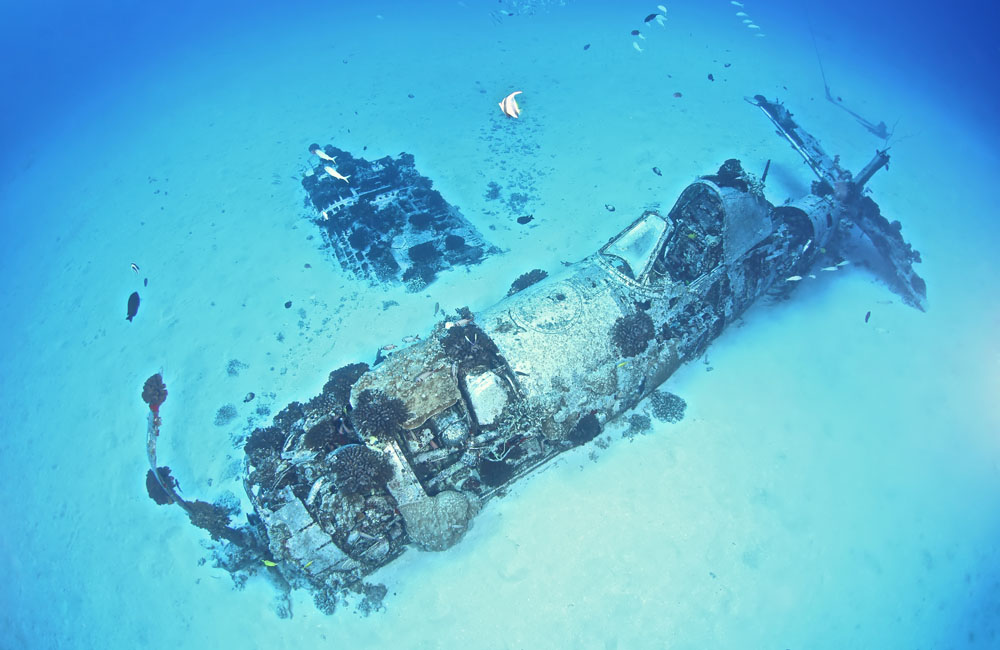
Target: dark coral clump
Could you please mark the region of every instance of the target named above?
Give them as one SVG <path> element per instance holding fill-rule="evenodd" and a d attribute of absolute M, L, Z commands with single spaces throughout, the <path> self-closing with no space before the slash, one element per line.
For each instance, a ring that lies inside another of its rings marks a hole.
<path fill-rule="evenodd" d="M 328 414 L 339 410 L 339 406 L 328 393 L 320 393 L 312 398 L 304 404 L 303 408 L 306 413 L 311 417 L 317 414 Z"/>
<path fill-rule="evenodd" d="M 738 159 L 729 159 L 725 161 L 716 174 L 703 177 L 713 182 L 722 187 L 731 187 L 746 192 L 749 188 L 749 184 L 747 176 Z"/>
<path fill-rule="evenodd" d="M 358 442 L 356 434 L 348 428 L 343 418 L 325 418 L 306 432 L 302 442 L 305 447 L 319 451 L 330 451 L 342 445 Z"/>
<path fill-rule="evenodd" d="M 293 401 L 284 408 L 274 417 L 273 422 L 274 426 L 284 430 L 289 431 L 297 421 L 306 416 L 301 402 Z"/>
<path fill-rule="evenodd" d="M 217 410 L 214 422 L 215 426 L 225 426 L 237 417 L 238 413 L 234 404 L 225 404 Z"/>
<path fill-rule="evenodd" d="M 381 281 L 387 281 L 394 278 L 400 269 L 400 267 L 393 255 L 389 245 L 383 242 L 376 241 L 371 244 L 367 256 L 371 266 L 372 270 Z"/>
<path fill-rule="evenodd" d="M 322 613 L 329 616 L 335 614 L 338 603 L 337 592 L 336 590 L 325 586 L 325 585 L 316 588 L 313 597 L 316 608 Z"/>
<path fill-rule="evenodd" d="M 147 470 L 146 483 L 147 491 L 150 498 L 159 505 L 166 505 L 174 502 L 173 498 L 163 487 L 154 475 L 152 469 Z M 157 472 L 162 482 L 171 490 L 179 487 L 179 483 L 171 474 L 171 469 L 167 466 L 157 467 Z"/>
<path fill-rule="evenodd" d="M 630 439 L 638 435 L 644 435 L 651 431 L 651 420 L 649 416 L 643 414 L 635 413 L 626 418 L 628 426 L 627 430 L 623 432 L 622 437 Z"/>
<path fill-rule="evenodd" d="M 264 458 L 277 454 L 281 449 L 287 436 L 279 427 L 268 427 L 263 429 L 259 428 L 254 430 L 247 440 L 244 446 L 244 451 L 249 458 L 252 464 L 259 465 Z"/>
<path fill-rule="evenodd" d="M 570 440 L 578 444 L 584 444 L 592 440 L 601 433 L 601 426 L 599 421 L 595 414 L 591 413 L 581 418 L 574 427 L 568 436 Z"/>
<path fill-rule="evenodd" d="M 343 410 L 348 406 L 351 388 L 361 375 L 369 369 L 368 365 L 362 362 L 346 365 L 330 373 L 328 380 L 324 385 L 321 393 L 311 399 L 304 405 L 304 410 L 311 415 L 317 413 L 339 416 L 343 414 Z"/>
<path fill-rule="evenodd" d="M 680 422 L 684 416 L 686 408 L 686 402 L 680 397 L 672 393 L 665 391 L 656 391 L 650 397 L 650 402 L 653 414 L 658 420 L 674 423 Z"/>
<path fill-rule="evenodd" d="M 364 445 L 356 444 L 351 444 L 339 448 L 334 455 L 332 466 L 335 473 L 337 486 L 344 494 L 362 494 L 384 486 L 393 477 L 393 469 L 384 455 Z"/>
<path fill-rule="evenodd" d="M 457 325 L 450 328 L 441 340 L 442 347 L 449 356 L 458 362 L 463 369 L 470 369 L 478 366 L 495 367 L 499 360 L 499 351 L 492 339 L 474 323 L 469 323 L 463 326 Z"/>
<path fill-rule="evenodd" d="M 391 397 L 379 390 L 364 389 L 358 396 L 356 404 L 351 414 L 352 421 L 361 428 L 364 433 L 383 439 L 391 437 L 411 415 L 404 403 L 399 398 Z"/>
<path fill-rule="evenodd" d="M 649 341 L 654 338 L 654 325 L 650 316 L 641 311 L 631 315 L 620 317 L 616 320 L 612 328 L 612 340 L 623 357 L 633 357 L 644 351 Z"/>
<path fill-rule="evenodd" d="M 346 407 L 349 402 L 350 392 L 353 385 L 369 368 L 368 364 L 362 362 L 345 365 L 331 372 L 326 383 L 323 387 L 323 395 L 329 395 L 331 400 L 336 404 Z"/>
<path fill-rule="evenodd" d="M 358 605 L 357 611 L 363 616 L 368 616 L 372 613 L 385 609 L 383 601 L 389 589 L 384 585 L 380 584 L 364 583 L 361 588 L 363 599 Z"/>
<path fill-rule="evenodd" d="M 440 259 L 441 254 L 434 245 L 434 242 L 424 242 L 424 243 L 413 246 L 408 249 L 409 258 L 417 265 L 434 265 Z"/>
<path fill-rule="evenodd" d="M 408 218 L 409 223 L 417 230 L 427 230 L 431 226 L 434 216 L 426 212 L 420 212 L 410 215 Z"/>
<path fill-rule="evenodd" d="M 218 541 L 223 539 L 242 547 L 248 543 L 242 532 L 229 526 L 231 516 L 227 509 L 219 505 L 209 503 L 198 500 L 187 502 L 186 510 L 192 524 L 209 532 L 212 539 Z"/>
<path fill-rule="evenodd" d="M 358 226 L 348 237 L 349 244 L 357 251 L 363 251 L 376 239 L 376 235 L 373 234 L 371 230 L 363 226 Z"/>
<path fill-rule="evenodd" d="M 406 283 L 410 292 L 418 291 L 430 284 L 436 279 L 437 272 L 433 266 L 421 264 L 414 264 L 403 273 L 402 278 L 403 282 Z"/>
<path fill-rule="evenodd" d="M 156 412 L 161 404 L 164 402 L 167 396 L 167 390 L 162 378 L 161 374 L 157 373 L 148 378 L 143 385 L 142 396 L 143 401 L 149 405 L 150 409 Z"/>
<path fill-rule="evenodd" d="M 536 268 L 519 276 L 512 284 L 506 296 L 510 296 L 542 280 L 548 276 L 547 272 L 541 269 Z"/>

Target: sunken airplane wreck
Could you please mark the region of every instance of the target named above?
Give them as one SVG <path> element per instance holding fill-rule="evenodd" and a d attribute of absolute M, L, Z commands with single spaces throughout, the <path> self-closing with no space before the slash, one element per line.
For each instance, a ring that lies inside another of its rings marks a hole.
<path fill-rule="evenodd" d="M 907 303 L 923 311 L 926 287 L 911 266 L 921 258 L 901 237 L 899 222 L 888 222 L 865 191 L 865 184 L 890 158 L 880 150 L 857 176 L 839 167 L 781 106 L 758 96 L 747 100 L 766 114 L 817 175 L 809 195 L 778 207 L 763 198 L 763 181 L 745 172 L 737 159 L 727 160 L 716 174 L 697 179 L 683 191 L 669 213 L 645 212 L 590 256 L 474 315 L 466 309 L 435 325 L 430 335 L 371 367 L 361 362 L 333 371 L 322 393 L 304 404 L 293 401 L 275 417 L 272 426 L 254 431 L 245 444 L 244 486 L 255 512 L 241 529 L 216 520 L 213 538 L 241 541 L 241 559 L 220 562 L 235 573 L 266 568 L 282 586 L 310 588 L 320 608 L 329 612 L 346 590 L 370 593 L 363 579 L 410 547 L 441 552 L 458 542 L 483 504 L 515 481 L 570 448 L 590 442 L 606 424 L 651 394 L 682 364 L 699 356 L 727 325 L 764 294 L 787 293 L 818 263 L 835 263 L 865 238 L 884 263 L 883 274 Z M 150 390 L 157 407 L 167 391 Z M 163 488 L 176 497 L 169 474 Z"/>

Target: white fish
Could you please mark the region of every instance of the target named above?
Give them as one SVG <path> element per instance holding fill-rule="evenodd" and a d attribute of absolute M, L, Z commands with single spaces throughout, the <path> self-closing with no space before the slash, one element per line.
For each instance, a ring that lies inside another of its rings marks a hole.
<path fill-rule="evenodd" d="M 744 25 L 745 24 L 750 25 L 748 24 L 753 24 L 753 21 L 750 19 L 745 19 L 742 21 Z"/>
<path fill-rule="evenodd" d="M 797 282 L 803 279 L 802 278 L 802 277 L 797 275 L 793 275 L 785 279 L 786 282 Z"/>
<path fill-rule="evenodd" d="M 803 247 L 802 252 L 805 253 L 808 249 L 812 242 L 811 238 L 810 240 L 809 238 Z"/>
<path fill-rule="evenodd" d="M 325 166 L 324 169 L 329 175 L 337 179 L 339 179 L 349 183 L 348 180 L 349 176 L 344 176 L 340 174 L 337 170 L 330 166 Z"/>
<path fill-rule="evenodd" d="M 756 33 L 755 36 L 758 37 L 762 38 L 766 36 L 764 33 Z"/>
<path fill-rule="evenodd" d="M 734 14 L 738 17 L 748 17 L 748 14 L 742 11 L 741 11 Z"/>
<path fill-rule="evenodd" d="M 819 270 L 829 272 L 837 271 L 838 267 L 834 266 L 827 266 L 829 267 L 824 267 Z"/>
<path fill-rule="evenodd" d="M 663 27 L 665 24 L 666 17 L 662 15 L 657 15 L 655 20 L 659 26 Z"/>
<path fill-rule="evenodd" d="M 520 109 L 516 100 L 516 95 L 520 94 L 524 91 L 516 91 L 503 98 L 499 105 L 504 114 L 515 119 L 519 117 Z"/>
<path fill-rule="evenodd" d="M 738 2 L 737 0 L 731 0 L 731 2 L 730 4 L 741 8 L 744 6 L 742 2 Z"/>
<path fill-rule="evenodd" d="M 322 151 L 323 150 L 318 148 L 314 150 L 315 155 L 316 155 L 322 159 L 331 162 L 335 162 L 335 157 L 332 157 Z"/>
<path fill-rule="evenodd" d="M 809 274 L 808 277 L 812 279 L 816 279 L 816 276 L 813 274 Z"/>
<path fill-rule="evenodd" d="M 633 46 L 635 50 L 639 52 L 643 52 L 643 50 L 636 41 L 633 41 Z"/>
<path fill-rule="evenodd" d="M 662 5 L 657 5 L 657 8 L 664 14 L 666 14 L 667 10 L 665 6 L 661 4 Z"/>
<path fill-rule="evenodd" d="M 641 39 L 644 40 L 646 40 L 646 37 L 642 34 L 641 33 L 637 36 Z"/>
<path fill-rule="evenodd" d="M 473 318 L 464 318 L 454 322 L 445 322 L 444 325 L 445 329 L 449 329 L 458 326 L 462 327 L 466 326 L 474 320 Z"/>
<path fill-rule="evenodd" d="M 754 24 L 750 23 L 752 24 L 747 24 L 747 27 L 750 29 L 754 29 L 759 30 L 760 28 L 758 25 Z"/>
<path fill-rule="evenodd" d="M 849 264 L 850 264 L 850 262 L 846 260 L 844 260 L 842 261 L 837 263 L 836 266 L 839 267 L 845 266 Z"/>

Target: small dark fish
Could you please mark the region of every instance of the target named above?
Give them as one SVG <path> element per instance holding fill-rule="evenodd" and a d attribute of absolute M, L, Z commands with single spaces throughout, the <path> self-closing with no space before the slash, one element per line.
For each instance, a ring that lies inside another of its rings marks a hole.
<path fill-rule="evenodd" d="M 248 403 L 254 399 L 255 397 L 255 393 L 251 392 L 249 392 L 245 397 L 243 401 L 245 402 L 243 403 Z"/>
<path fill-rule="evenodd" d="M 652 171 L 658 176 L 662 176 L 662 174 L 661 170 L 657 167 L 653 166 Z"/>
<path fill-rule="evenodd" d="M 518 224 L 524 225 L 528 223 L 533 220 L 533 215 L 525 215 L 527 216 L 522 216 L 517 218 L 516 220 Z"/>
<path fill-rule="evenodd" d="M 605 206 L 604 206 L 609 212 L 613 212 L 615 211 L 615 207 L 613 205 L 609 204 L 605 204 Z"/>
<path fill-rule="evenodd" d="M 871 311 L 868 311 L 865 316 L 865 323 L 868 323 L 871 315 Z"/>
<path fill-rule="evenodd" d="M 724 67 L 727 68 L 731 67 L 732 64 L 730 63 L 726 63 L 725 62 Z"/>
<path fill-rule="evenodd" d="M 636 36 L 640 34 L 639 30 L 632 30 L 631 33 L 631 35 Z"/>
<path fill-rule="evenodd" d="M 588 50 L 591 46 L 592 45 L 588 43 L 583 46 L 583 50 Z"/>
<path fill-rule="evenodd" d="M 287 309 L 291 308 L 292 304 L 292 301 L 289 300 L 284 303 L 284 307 Z"/>
<path fill-rule="evenodd" d="M 681 98 L 682 97 L 682 93 L 680 92 L 675 92 L 674 94 L 673 92 L 673 97 L 677 98 Z"/>
<path fill-rule="evenodd" d="M 714 81 L 714 75 L 711 73 L 710 72 L 707 76 L 708 80 L 710 81 Z"/>
<path fill-rule="evenodd" d="M 653 13 L 655 14 L 650 14 L 645 18 L 643 22 L 648 23 L 655 19 L 657 19 L 656 18 L 658 14 Z"/>
<path fill-rule="evenodd" d="M 140 302 L 140 297 L 138 292 L 133 292 L 129 297 L 127 307 L 127 320 L 131 322 L 137 313 Z"/>
<path fill-rule="evenodd" d="M 143 285 L 144 283 L 144 287 L 148 286 L 148 278 L 144 278 Z"/>
<path fill-rule="evenodd" d="M 130 266 L 133 271 L 137 274 L 138 274 L 140 270 L 137 264 L 133 262 Z"/>

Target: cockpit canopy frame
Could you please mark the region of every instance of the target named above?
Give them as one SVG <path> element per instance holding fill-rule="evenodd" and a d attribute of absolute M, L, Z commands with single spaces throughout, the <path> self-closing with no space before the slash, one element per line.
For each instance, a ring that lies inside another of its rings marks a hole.
<path fill-rule="evenodd" d="M 626 227 L 599 250 L 601 257 L 624 275 L 641 284 L 650 284 L 650 274 L 658 254 L 672 234 L 674 226 L 672 220 L 652 210 L 647 210 L 641 216 Z"/>

